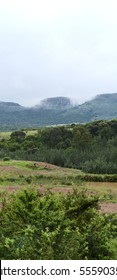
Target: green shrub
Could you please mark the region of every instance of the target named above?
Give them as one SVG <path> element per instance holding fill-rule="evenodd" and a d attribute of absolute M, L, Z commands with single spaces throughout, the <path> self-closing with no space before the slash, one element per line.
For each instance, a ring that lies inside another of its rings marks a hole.
<path fill-rule="evenodd" d="M 10 161 L 11 160 L 10 157 L 5 157 L 4 156 L 3 161 Z"/>
<path fill-rule="evenodd" d="M 49 191 L 43 194 L 34 189 L 29 189 L 29 188 L 14 194 L 7 199 L 2 198 L 0 212 L 0 258 L 3 259 L 15 259 L 56 260 L 68 260 L 93 259 L 97 260 L 112 259 L 115 257 L 115 251 L 111 249 L 111 245 L 112 239 L 117 237 L 117 225 L 115 220 L 108 216 L 103 215 L 98 212 L 99 205 L 98 204 L 98 198 L 94 196 L 89 196 L 86 191 L 78 192 L 77 190 L 73 190 L 73 192 L 66 195 L 53 193 Z"/>
<path fill-rule="evenodd" d="M 14 177 L 6 177 L 5 179 L 9 182 L 15 182 L 16 180 L 16 178 Z"/>
<path fill-rule="evenodd" d="M 1 183 L 4 182 L 4 178 L 0 176 L 0 181 Z"/>
<path fill-rule="evenodd" d="M 30 177 L 26 177 L 25 179 L 28 184 L 31 184 L 33 179 L 32 176 L 28 176 Z"/>

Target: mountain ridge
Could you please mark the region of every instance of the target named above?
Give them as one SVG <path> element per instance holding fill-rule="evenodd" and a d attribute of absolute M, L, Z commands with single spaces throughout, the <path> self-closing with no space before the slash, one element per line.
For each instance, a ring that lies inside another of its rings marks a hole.
<path fill-rule="evenodd" d="M 36 127 L 53 125 L 77 123 L 83 123 L 101 119 L 108 120 L 115 118 L 117 118 L 117 93 L 112 94 L 103 94 L 97 95 L 92 99 L 87 101 L 82 104 L 78 105 L 73 105 L 72 100 L 66 97 L 58 97 L 48 98 L 41 101 L 41 107 L 39 103 L 39 105 L 28 107 L 21 106 L 20 104 L 12 102 L 6 102 L 0 101 L 0 130 L 14 130 L 24 128 L 32 128 Z"/>

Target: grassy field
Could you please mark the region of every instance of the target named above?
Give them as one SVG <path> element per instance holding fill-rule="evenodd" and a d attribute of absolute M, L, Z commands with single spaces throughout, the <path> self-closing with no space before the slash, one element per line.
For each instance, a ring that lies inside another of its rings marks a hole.
<path fill-rule="evenodd" d="M 6 132 L 0 132 L 0 139 L 4 139 L 3 138 L 7 140 L 9 139 L 12 132 L 10 131 Z M 36 129 L 31 130 L 31 129 L 28 130 L 27 128 L 26 130 L 22 130 L 26 133 L 26 136 L 28 136 L 37 134 L 38 130 Z"/>
<path fill-rule="evenodd" d="M 6 190 L 10 191 L 14 191 L 18 190 L 22 188 L 28 187 L 30 188 L 31 186 L 43 191 L 49 188 L 53 191 L 58 192 L 65 192 L 63 193 L 69 192 L 73 190 L 73 188 L 77 188 L 80 190 L 85 189 L 92 194 L 97 194 L 100 199 L 101 205 L 105 206 L 106 212 L 117 212 L 117 183 L 111 182 L 86 182 L 80 179 L 84 173 L 79 170 L 75 169 L 63 168 L 42 162 L 18 161 L 12 160 L 7 161 L 0 161 L 0 188 L 2 191 Z"/>

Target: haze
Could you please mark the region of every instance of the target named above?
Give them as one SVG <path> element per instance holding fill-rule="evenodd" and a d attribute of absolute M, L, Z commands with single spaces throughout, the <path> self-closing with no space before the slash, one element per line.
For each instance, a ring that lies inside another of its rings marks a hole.
<path fill-rule="evenodd" d="M 93 97 L 98 94 L 107 93 L 112 93 L 117 92 L 117 38 L 116 33 L 117 31 L 116 0 L 64 0 L 10 0 L 0 0 L 0 101 L 10 101 L 17 102 L 25 106 L 32 106 L 39 103 L 42 99 L 50 97 L 63 96 L 69 97 L 76 100 L 80 103 Z"/>

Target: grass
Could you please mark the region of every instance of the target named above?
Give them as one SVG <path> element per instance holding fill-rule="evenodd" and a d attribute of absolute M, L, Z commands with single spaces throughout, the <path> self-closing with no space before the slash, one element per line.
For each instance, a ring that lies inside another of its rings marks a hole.
<path fill-rule="evenodd" d="M 41 166 L 35 164 L 37 163 L 33 162 L 25 161 L 16 160 L 18 161 L 14 160 L 3 161 L 5 160 L 1 161 L 0 162 L 0 167 L 9 166 L 7 167 L 12 167 L 23 170 L 33 170 L 31 169 L 36 170 L 42 170 L 45 169 Z"/>
<path fill-rule="evenodd" d="M 117 203 L 117 183 L 111 182 L 87 182 L 86 187 L 87 185 L 88 190 L 95 192 L 99 195 L 101 200 L 104 201 L 110 202 Z"/>
<path fill-rule="evenodd" d="M 45 168 L 46 164 L 27 161 L 20 161 L 11 160 L 7 161 L 0 161 L 0 183 L 1 189 L 5 188 L 14 187 L 20 187 L 32 186 L 38 188 L 42 187 L 43 188 L 50 188 L 68 190 L 74 188 L 84 189 L 85 187 L 90 193 L 98 194 L 101 200 L 107 202 L 112 202 L 117 203 L 117 183 L 109 182 L 86 182 L 81 179 L 85 174 L 79 170 L 66 168 L 61 168 L 56 166 L 48 165 L 47 164 L 48 168 Z"/>
<path fill-rule="evenodd" d="M 4 139 L 3 138 L 7 140 L 10 138 L 11 131 L 9 132 L 0 132 L 0 139 Z"/>
<path fill-rule="evenodd" d="M 25 135 L 28 136 L 34 135 L 38 133 L 38 130 L 36 129 L 34 130 L 29 130 L 25 131 L 25 130 L 23 131 L 27 134 Z"/>
<path fill-rule="evenodd" d="M 0 139 L 4 139 L 3 138 L 6 140 L 10 139 L 11 131 L 6 131 L 8 132 L 0 132 Z M 32 130 L 28 129 L 30 130 L 27 129 L 26 130 L 22 130 L 26 133 L 26 136 L 29 136 L 34 135 L 38 133 L 38 130 L 36 129 Z"/>

